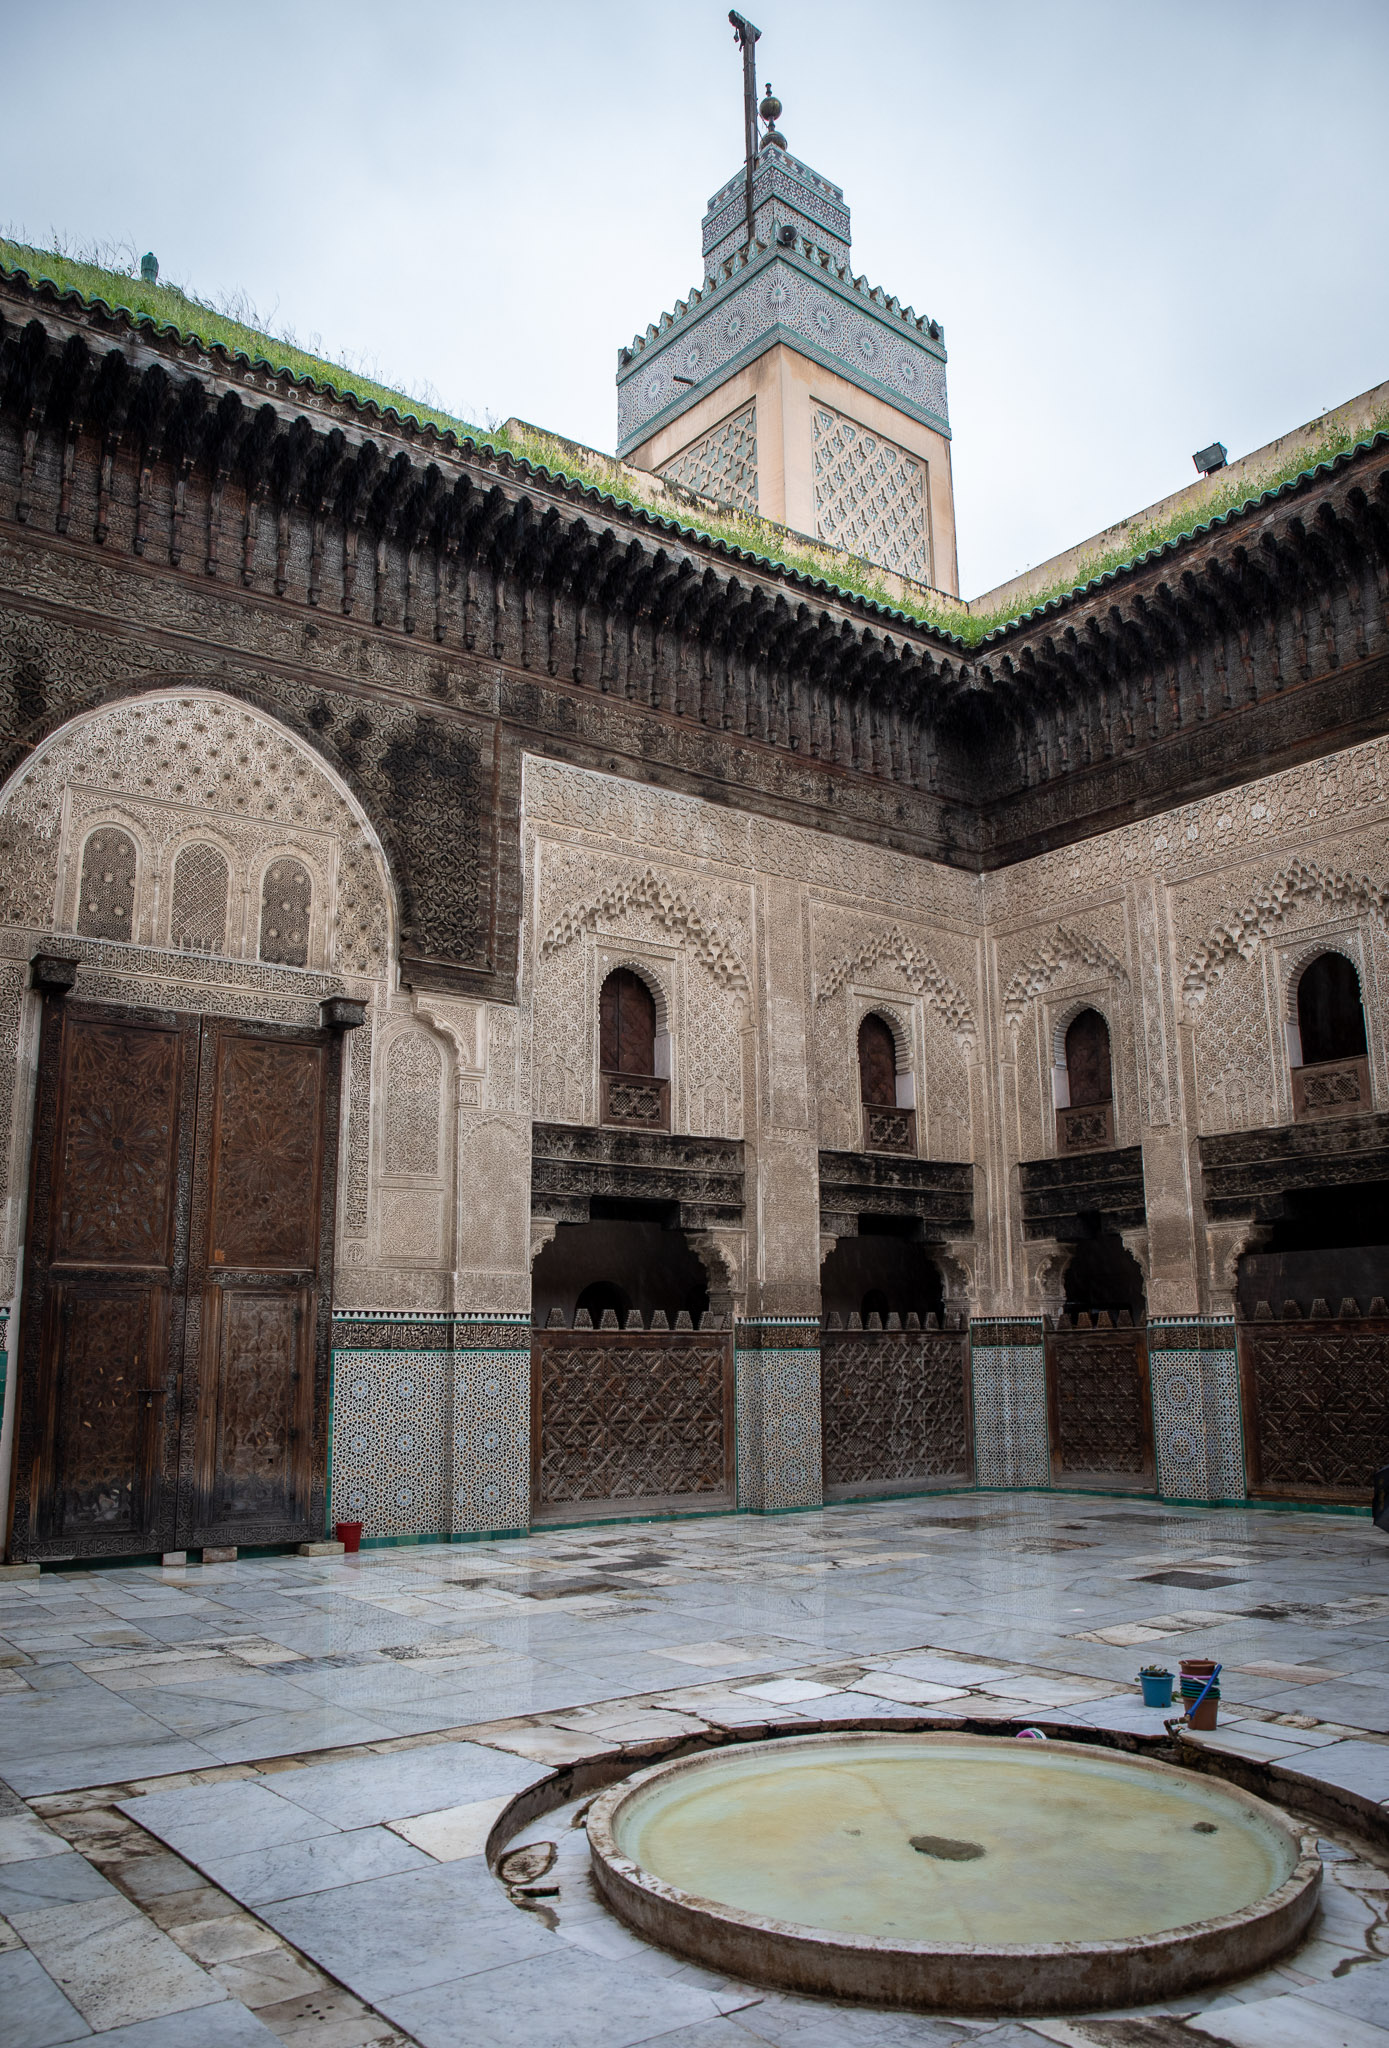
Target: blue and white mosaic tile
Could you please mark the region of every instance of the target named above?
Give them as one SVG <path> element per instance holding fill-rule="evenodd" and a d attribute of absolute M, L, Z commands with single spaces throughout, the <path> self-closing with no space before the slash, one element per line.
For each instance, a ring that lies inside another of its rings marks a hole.
<path fill-rule="evenodd" d="M 738 1324 L 735 1342 L 737 1504 L 740 1509 L 762 1512 L 822 1505 L 820 1362 L 817 1319 L 787 1318 Z"/>
<path fill-rule="evenodd" d="M 1004 1321 L 979 1320 L 971 1323 L 971 1370 L 973 1394 L 976 1483 L 983 1487 L 1048 1487 L 1051 1480 L 1042 1322 L 1012 1320 Z"/>
<path fill-rule="evenodd" d="M 1208 1318 L 1162 1318 L 1149 1323 L 1149 1357 L 1159 1492 L 1166 1498 L 1217 1501 L 1243 1499 L 1246 1493 L 1238 1364 L 1233 1320 Z"/>

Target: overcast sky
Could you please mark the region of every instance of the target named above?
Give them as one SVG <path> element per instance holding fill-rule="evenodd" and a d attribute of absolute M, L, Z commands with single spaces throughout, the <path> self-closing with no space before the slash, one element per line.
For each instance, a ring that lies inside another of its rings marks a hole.
<path fill-rule="evenodd" d="M 1389 125 L 1383 105 L 1389 25 L 1386 0 L 1030 0 L 744 0 L 763 32 L 758 79 L 775 83 L 790 149 L 843 186 L 852 210 L 855 269 L 946 327 L 963 592 L 975 594 L 1192 480 L 1191 451 L 1217 437 L 1239 455 L 1389 376 Z M 29 239 L 153 248 L 167 277 L 207 296 L 244 291 L 265 323 L 485 424 L 516 414 L 599 447 L 614 445 L 616 349 L 700 280 L 700 214 L 741 160 L 740 73 L 724 0 L 400 0 L 251 10 L 95 0 L 0 0 L 0 223 Z"/>

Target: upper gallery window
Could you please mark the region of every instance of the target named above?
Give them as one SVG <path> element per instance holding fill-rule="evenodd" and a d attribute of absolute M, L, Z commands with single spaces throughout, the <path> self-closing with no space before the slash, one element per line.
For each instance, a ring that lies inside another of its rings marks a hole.
<path fill-rule="evenodd" d="M 173 946 L 212 953 L 224 952 L 229 890 L 228 862 L 216 847 L 202 842 L 184 846 L 175 860 L 169 935 Z"/>
<path fill-rule="evenodd" d="M 1065 1034 L 1063 1063 L 1056 1075 L 1057 1139 L 1059 1151 L 1066 1153 L 1109 1147 L 1114 1141 L 1111 1046 L 1108 1023 L 1096 1009 L 1085 1008 L 1072 1020 Z"/>
<path fill-rule="evenodd" d="M 669 1043 L 659 1031 L 656 1000 L 646 981 L 630 968 L 619 968 L 608 974 L 601 988 L 599 1010 L 599 1054 L 602 1122 L 668 1130 L 670 1123 L 669 1079 L 658 1072 L 659 1054 Z"/>
<path fill-rule="evenodd" d="M 1288 1027 L 1288 1049 L 1292 1075 L 1294 1115 L 1299 1120 L 1358 1113 L 1372 1109 L 1365 1019 L 1359 977 L 1352 961 L 1339 951 L 1326 951 L 1314 957 L 1303 970 L 1297 985 L 1297 1020 Z"/>
<path fill-rule="evenodd" d="M 858 1035 L 858 1061 L 863 1120 L 863 1149 L 913 1153 L 917 1150 L 912 1079 L 910 1071 L 899 1071 L 896 1039 L 890 1026 L 882 1016 L 870 1012 L 861 1022 Z"/>
<path fill-rule="evenodd" d="M 307 868 L 298 860 L 283 857 L 273 862 L 266 871 L 263 882 L 259 948 L 261 961 L 298 967 L 307 966 L 312 895 L 312 882 Z"/>

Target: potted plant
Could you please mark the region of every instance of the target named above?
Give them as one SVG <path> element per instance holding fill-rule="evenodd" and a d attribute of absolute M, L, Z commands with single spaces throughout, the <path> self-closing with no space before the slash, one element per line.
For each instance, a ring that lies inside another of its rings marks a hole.
<path fill-rule="evenodd" d="M 1173 1674 L 1166 1666 L 1150 1665 L 1142 1668 L 1139 1674 L 1144 1706 L 1155 1708 L 1165 1708 L 1171 1706 L 1173 1687 Z"/>

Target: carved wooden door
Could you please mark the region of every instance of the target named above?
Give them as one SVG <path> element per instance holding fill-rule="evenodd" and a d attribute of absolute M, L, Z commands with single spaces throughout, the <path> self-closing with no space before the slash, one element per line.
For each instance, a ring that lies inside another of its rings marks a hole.
<path fill-rule="evenodd" d="M 203 1024 L 191 1220 L 180 1480 L 180 1543 L 199 1546 L 302 1541 L 321 1533 L 326 1459 L 327 1348 L 332 1215 L 323 1193 L 335 1155 L 328 1105 L 337 1103 L 335 1045 L 324 1033 L 209 1019 Z"/>
<path fill-rule="evenodd" d="M 45 998 L 20 1341 L 21 1373 L 13 1554 L 25 1559 L 136 1555 L 192 1546 L 303 1541 L 323 1532 L 333 1205 L 340 1042 L 328 1033 Z"/>
<path fill-rule="evenodd" d="M 1046 1328 L 1045 1349 L 1053 1485 L 1084 1482 L 1151 1491 L 1155 1482 L 1149 1363 L 1144 1329 L 1110 1323 L 1108 1316 L 1092 1326 L 1087 1315 L 1072 1323 L 1064 1318 Z"/>
<path fill-rule="evenodd" d="M 20 1354 L 21 1384 L 14 1539 L 16 1554 L 31 1559 L 140 1554 L 172 1547 L 175 1530 L 178 1414 L 187 1255 L 187 1212 L 198 1066 L 198 1019 L 68 1002 L 49 996 L 44 1004 Z"/>

